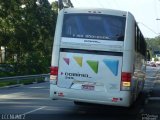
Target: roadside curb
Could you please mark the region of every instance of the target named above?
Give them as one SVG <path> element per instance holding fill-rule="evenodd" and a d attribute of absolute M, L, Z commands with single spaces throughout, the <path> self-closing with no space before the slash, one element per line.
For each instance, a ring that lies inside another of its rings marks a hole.
<path fill-rule="evenodd" d="M 16 87 L 23 86 L 23 84 L 15 84 L 17 85 L 12 85 L 8 86 L 0 87 L 0 89 L 12 88 Z"/>

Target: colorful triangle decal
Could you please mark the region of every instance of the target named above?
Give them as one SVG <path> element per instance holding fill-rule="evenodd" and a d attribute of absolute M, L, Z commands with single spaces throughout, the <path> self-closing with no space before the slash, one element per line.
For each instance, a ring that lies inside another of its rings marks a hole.
<path fill-rule="evenodd" d="M 63 58 L 63 59 L 66 63 L 67 64 L 69 65 L 70 61 L 70 59 L 68 58 Z"/>
<path fill-rule="evenodd" d="M 82 62 L 83 58 L 81 57 L 77 57 L 75 56 L 74 58 L 77 63 L 81 68 L 82 66 Z"/>
<path fill-rule="evenodd" d="M 112 60 L 107 59 L 103 60 L 103 61 L 107 67 L 111 70 L 111 71 L 116 77 L 118 74 L 118 67 L 119 61 L 117 60 Z"/>
<path fill-rule="evenodd" d="M 96 73 L 98 73 L 98 61 L 91 60 L 87 60 L 87 62 L 91 69 Z"/>

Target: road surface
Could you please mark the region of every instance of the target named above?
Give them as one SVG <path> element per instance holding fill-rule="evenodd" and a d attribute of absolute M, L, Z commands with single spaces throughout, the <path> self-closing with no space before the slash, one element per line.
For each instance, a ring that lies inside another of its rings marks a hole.
<path fill-rule="evenodd" d="M 160 78 L 160 73 L 158 72 L 159 68 L 154 68 L 148 67 L 147 69 L 147 73 L 146 82 L 143 94 L 142 95 L 135 104 L 132 108 L 128 108 L 108 106 L 100 105 L 88 105 L 80 106 L 74 105 L 74 103 L 70 101 L 58 100 L 54 100 L 54 101 L 49 99 L 49 82 L 40 83 L 36 84 L 26 85 L 18 87 L 10 88 L 6 88 L 0 89 L 0 119 L 6 120 L 7 119 L 15 119 L 36 120 L 34 119 L 41 120 L 101 120 L 148 120 L 154 120 L 160 120 Z"/>

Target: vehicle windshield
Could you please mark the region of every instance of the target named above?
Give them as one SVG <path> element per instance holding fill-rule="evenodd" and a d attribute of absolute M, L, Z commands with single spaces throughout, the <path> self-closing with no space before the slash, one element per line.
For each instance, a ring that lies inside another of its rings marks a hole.
<path fill-rule="evenodd" d="M 126 19 L 125 17 L 109 15 L 95 14 L 65 14 L 64 17 L 62 33 L 62 37 L 79 38 L 93 39 L 108 40 L 113 40 L 122 41 L 124 40 L 125 26 Z"/>

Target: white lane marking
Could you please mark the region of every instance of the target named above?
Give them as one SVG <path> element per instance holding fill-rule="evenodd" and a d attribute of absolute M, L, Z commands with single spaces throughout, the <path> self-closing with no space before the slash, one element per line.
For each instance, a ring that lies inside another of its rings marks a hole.
<path fill-rule="evenodd" d="M 47 106 L 43 106 L 43 107 L 38 108 L 27 112 L 22 114 L 22 115 L 26 115 L 37 111 L 42 109 L 46 107 Z"/>
<path fill-rule="evenodd" d="M 157 100 L 159 101 L 160 99 L 160 97 L 149 97 L 148 100 L 154 100 L 152 101 Z"/>
<path fill-rule="evenodd" d="M 19 92 L 15 93 L 11 93 L 0 95 L 0 99 L 46 99 L 46 96 L 43 95 L 39 93 L 39 94 L 33 96 L 33 94 L 31 97 L 30 93 L 26 93 L 28 94 L 22 92 Z M 49 99 L 48 97 L 47 99 Z"/>

